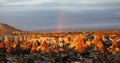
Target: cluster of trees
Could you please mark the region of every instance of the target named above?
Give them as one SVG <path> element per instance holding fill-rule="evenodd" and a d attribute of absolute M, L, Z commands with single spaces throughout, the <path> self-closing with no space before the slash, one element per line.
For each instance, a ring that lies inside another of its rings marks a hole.
<path fill-rule="evenodd" d="M 31 51 L 29 52 L 31 53 L 37 51 L 47 52 L 51 51 L 49 50 L 50 48 L 52 52 L 54 49 L 54 52 L 58 53 L 58 48 L 66 46 L 69 50 L 70 49 L 74 48 L 75 51 L 79 53 L 83 52 L 84 51 L 88 48 L 92 47 L 93 51 L 100 51 L 98 52 L 103 53 L 105 52 L 104 49 L 108 50 L 107 51 L 107 52 L 112 53 L 115 51 L 119 51 L 120 47 L 119 42 L 120 44 L 120 38 L 119 36 L 120 34 L 112 33 L 114 32 L 109 33 L 105 32 L 107 33 L 99 32 L 90 33 L 86 32 L 88 33 L 73 33 L 65 34 L 61 34 L 61 37 L 60 34 L 53 34 L 50 36 L 46 36 L 51 34 L 48 34 L 50 33 L 44 35 L 44 34 L 38 36 L 38 35 L 34 37 L 32 35 L 32 37 L 28 35 L 29 36 L 24 35 L 22 37 L 20 36 L 12 35 L 14 36 L 9 36 L 9 38 L 5 36 L 0 37 L 0 46 L 1 44 L 0 48 L 2 49 L 5 48 L 8 53 L 10 52 L 9 49 L 23 49 Z M 62 50 L 62 49 L 63 48 L 59 49 Z M 29 37 L 29 40 L 28 38 Z"/>
<path fill-rule="evenodd" d="M 28 54 L 37 53 L 48 54 L 52 57 L 53 57 L 52 55 L 58 54 L 56 55 L 63 54 L 67 54 L 66 58 L 68 56 L 70 56 L 76 58 L 77 54 L 81 54 L 85 57 L 87 55 L 89 55 L 94 52 L 99 52 L 101 54 L 114 54 L 116 52 L 120 52 L 120 35 L 119 33 L 111 32 L 84 32 L 82 33 L 62 33 L 64 34 L 57 33 L 51 34 L 53 33 L 47 33 L 43 34 L 35 35 L 35 37 L 31 37 L 30 39 L 26 39 L 22 40 L 18 39 L 15 40 L 15 38 L 11 41 L 9 43 L 9 40 L 0 40 L 1 41 L 0 44 L 0 51 L 3 52 L 13 54 Z M 14 35 L 13 36 L 14 38 Z M 28 36 L 29 38 L 29 35 Z"/>

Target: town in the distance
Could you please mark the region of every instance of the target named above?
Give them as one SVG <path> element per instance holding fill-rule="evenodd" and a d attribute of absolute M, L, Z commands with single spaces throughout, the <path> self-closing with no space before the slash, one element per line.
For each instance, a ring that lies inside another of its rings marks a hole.
<path fill-rule="evenodd" d="M 120 63 L 120 30 L 115 30 L 97 31 L 99 30 L 94 31 L 70 32 L 39 32 L 25 31 L 19 30 L 7 24 L 0 23 L 0 63 Z"/>

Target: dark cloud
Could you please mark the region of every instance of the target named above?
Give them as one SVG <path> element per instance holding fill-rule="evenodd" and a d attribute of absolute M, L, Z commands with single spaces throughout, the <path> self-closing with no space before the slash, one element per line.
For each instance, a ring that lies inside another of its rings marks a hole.
<path fill-rule="evenodd" d="M 0 3 L 0 22 L 9 24 L 14 26 L 20 29 L 27 30 L 34 30 L 41 29 L 39 30 L 55 29 L 57 26 L 58 20 L 61 19 L 62 28 L 97 28 L 119 28 L 120 26 L 120 16 L 120 1 L 118 0 L 114 1 L 114 0 L 79 0 L 72 1 L 74 0 L 65 0 L 65 2 L 63 2 L 60 0 L 48 0 L 42 1 L 44 0 L 37 0 L 33 2 L 30 2 L 33 0 L 22 0 L 18 2 L 17 0 L 11 0 L 13 1 L 5 0 L 1 0 Z M 61 12 L 62 14 L 62 15 L 60 14 Z M 38 3 L 36 2 L 38 1 Z M 17 3 L 19 4 L 16 4 Z"/>

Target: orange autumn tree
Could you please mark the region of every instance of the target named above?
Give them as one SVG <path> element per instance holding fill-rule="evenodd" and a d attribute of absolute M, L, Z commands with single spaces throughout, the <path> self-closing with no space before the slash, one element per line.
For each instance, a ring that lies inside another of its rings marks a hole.
<path fill-rule="evenodd" d="M 54 43 L 55 44 L 51 44 L 50 47 L 50 51 L 54 53 L 58 53 L 58 45 Z"/>
<path fill-rule="evenodd" d="M 5 47 L 5 44 L 2 42 L 0 42 L 0 49 Z"/>
<path fill-rule="evenodd" d="M 79 35 L 75 37 L 72 42 L 70 46 L 68 47 L 72 48 L 76 47 L 75 48 L 74 50 L 79 53 L 84 51 L 86 47 L 85 48 L 84 37 L 83 35 Z"/>
<path fill-rule="evenodd" d="M 94 51 L 99 51 L 100 53 L 104 53 L 103 47 L 104 49 L 104 47 L 101 41 L 101 36 L 95 36 L 95 40 L 94 38 L 93 43 L 95 46 L 94 47 Z"/>
<path fill-rule="evenodd" d="M 45 53 L 49 52 L 48 48 L 47 50 L 47 44 L 45 40 L 41 45 L 40 50 Z"/>
<path fill-rule="evenodd" d="M 117 45 L 118 36 L 117 38 L 117 36 L 115 37 L 110 37 L 110 39 L 112 43 L 112 45 L 108 48 L 107 48 L 110 53 L 113 53 L 115 51 L 119 51 L 119 49 Z"/>
<path fill-rule="evenodd" d="M 32 42 L 32 45 L 30 53 L 35 53 L 33 52 L 37 51 L 37 49 L 39 45 L 38 46 L 38 41 L 37 40 L 34 42 Z"/>
<path fill-rule="evenodd" d="M 12 43 L 7 41 L 4 42 L 7 53 L 10 53 L 11 51 L 11 47 Z"/>

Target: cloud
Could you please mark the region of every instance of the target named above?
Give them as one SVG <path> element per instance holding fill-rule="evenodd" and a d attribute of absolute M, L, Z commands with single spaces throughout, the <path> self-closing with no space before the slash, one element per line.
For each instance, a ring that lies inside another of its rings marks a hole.
<path fill-rule="evenodd" d="M 98 29 L 101 28 L 109 29 L 109 28 L 113 29 L 111 28 L 119 28 L 120 24 L 120 23 L 101 23 L 97 24 L 99 23 L 91 24 L 87 24 L 89 23 L 83 24 L 79 24 L 81 23 L 77 24 L 73 24 L 64 26 L 61 27 L 64 29 L 68 28 L 68 29 L 72 28 L 70 29 L 89 29 L 87 28 L 91 29 L 90 28 L 94 29 L 95 27 L 95 29 L 98 28 Z"/>
<path fill-rule="evenodd" d="M 59 14 L 60 13 L 62 12 L 63 14 L 61 19 L 63 20 L 62 27 L 65 28 L 79 28 L 91 27 L 89 28 L 96 27 L 100 27 L 98 28 L 105 27 L 120 26 L 119 23 L 120 23 L 119 19 L 120 21 L 119 15 L 120 17 L 120 0 L 0 0 L 0 22 L 2 22 L 14 25 L 19 28 L 24 30 L 29 29 L 29 30 L 38 29 L 44 29 L 42 28 L 48 29 L 55 28 Z"/>
<path fill-rule="evenodd" d="M 9 0 L 11 1 L 7 0 L 6 1 L 2 1 L 3 4 L 6 5 L 33 5 L 45 3 L 50 1 L 48 0 L 19 0 L 21 1 L 17 0 Z"/>
<path fill-rule="evenodd" d="M 99 11 L 109 10 L 113 9 L 120 8 L 119 5 L 120 7 L 120 0 L 114 0 L 116 1 L 112 0 L 0 0 L 0 7 L 3 9 L 1 10 L 0 11 L 4 10 L 2 11 L 29 11 L 27 10 L 31 11 L 35 11 L 37 10 L 39 11 L 44 10 L 42 11 L 47 10 L 53 10 L 51 11 L 57 10 L 61 10 L 65 12 L 76 12 L 74 13 L 79 12 L 86 12 L 93 11 L 97 11 L 101 10 Z"/>
<path fill-rule="evenodd" d="M 120 3 L 120 1 L 118 0 L 113 1 L 115 0 L 0 0 L 0 4 L 1 3 L 5 5 L 31 5 L 44 4 L 49 3 L 60 4 L 64 5 L 77 4 L 93 4 L 91 5 L 96 4 L 111 4 Z"/>

